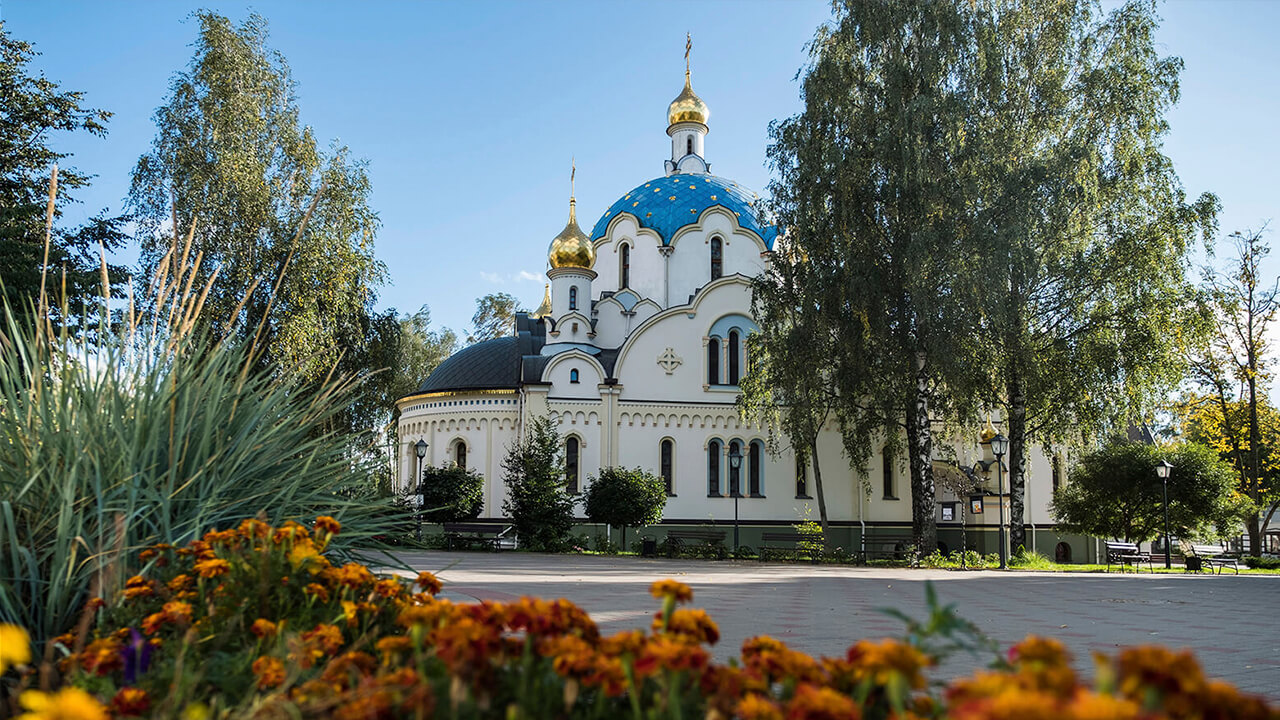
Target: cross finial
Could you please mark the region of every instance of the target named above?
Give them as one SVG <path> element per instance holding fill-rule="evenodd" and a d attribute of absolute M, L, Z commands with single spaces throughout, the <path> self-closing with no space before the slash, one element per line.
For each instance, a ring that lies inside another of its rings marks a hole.
<path fill-rule="evenodd" d="M 690 75 L 690 53 L 692 45 L 691 34 L 687 32 L 686 49 L 685 53 L 686 67 L 686 78 L 688 79 Z"/>
<path fill-rule="evenodd" d="M 571 157 L 571 200 L 575 194 L 574 190 L 575 186 L 576 166 L 576 157 Z"/>

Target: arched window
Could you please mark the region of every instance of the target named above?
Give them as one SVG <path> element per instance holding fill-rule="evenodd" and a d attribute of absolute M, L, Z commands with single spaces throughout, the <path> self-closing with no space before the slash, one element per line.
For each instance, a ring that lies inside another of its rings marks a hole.
<path fill-rule="evenodd" d="M 576 369 L 570 369 L 570 383 L 575 384 L 579 384 L 579 371 Z"/>
<path fill-rule="evenodd" d="M 460 468 L 465 470 L 467 467 L 467 447 L 464 441 L 458 440 L 455 445 L 454 453 L 455 459 L 455 464 Z"/>
<path fill-rule="evenodd" d="M 722 277 L 723 271 L 722 242 L 718 236 L 711 239 L 711 246 L 710 255 L 711 269 L 710 278 L 714 280 Z"/>
<path fill-rule="evenodd" d="M 620 251 L 620 267 L 619 288 L 629 288 L 630 268 L 630 246 L 627 244 L 622 244 Z"/>
<path fill-rule="evenodd" d="M 569 292 L 569 310 L 577 310 L 577 287 L 570 287 Z"/>
<path fill-rule="evenodd" d="M 693 154 L 693 135 L 688 135 L 686 141 L 686 154 Z"/>
<path fill-rule="evenodd" d="M 731 459 L 729 471 L 730 473 L 729 486 L 730 496 L 741 496 L 741 460 L 747 459 L 741 456 L 741 443 L 735 440 L 730 442 L 729 449 L 730 458 L 737 454 L 741 459 L 737 468 L 734 468 Z"/>
<path fill-rule="evenodd" d="M 762 497 L 763 458 L 763 445 L 759 440 L 749 443 L 748 484 L 748 494 L 753 497 Z"/>
<path fill-rule="evenodd" d="M 660 446 L 660 472 L 665 484 L 666 491 L 668 495 L 674 495 L 673 490 L 674 486 L 673 465 L 674 441 L 668 438 L 661 441 Z"/>
<path fill-rule="evenodd" d="M 894 478 L 893 457 L 891 449 L 886 445 L 882 450 L 882 463 L 883 495 L 884 499 L 898 499 L 896 494 Z"/>
<path fill-rule="evenodd" d="M 728 385 L 738 385 L 740 377 L 740 345 L 739 334 L 737 330 L 730 330 L 728 337 Z"/>
<path fill-rule="evenodd" d="M 577 494 L 579 487 L 579 442 L 577 438 L 572 436 L 566 439 L 566 451 L 565 455 L 566 461 L 565 471 L 566 477 L 566 485 L 567 491 L 571 494 Z"/>
<path fill-rule="evenodd" d="M 720 339 L 712 337 L 708 343 L 708 382 L 711 386 L 720 384 Z"/>
<path fill-rule="evenodd" d="M 808 498 L 807 487 L 807 466 L 801 457 L 797 457 L 795 473 L 796 481 L 796 498 Z"/>
<path fill-rule="evenodd" d="M 717 440 L 712 440 L 708 446 L 708 496 L 720 496 L 720 465 L 722 444 Z"/>

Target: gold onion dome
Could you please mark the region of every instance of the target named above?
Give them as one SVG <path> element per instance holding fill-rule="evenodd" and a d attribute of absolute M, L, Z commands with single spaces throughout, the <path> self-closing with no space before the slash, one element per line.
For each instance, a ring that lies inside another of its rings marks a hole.
<path fill-rule="evenodd" d="M 690 75 L 687 69 L 685 86 L 681 93 L 670 103 L 668 110 L 669 125 L 685 122 L 692 122 L 707 125 L 710 113 L 708 106 L 694 92 L 691 86 Z"/>
<path fill-rule="evenodd" d="M 580 228 L 576 220 L 576 200 L 571 197 L 568 223 L 565 227 L 551 242 L 549 253 L 549 262 L 552 268 L 564 268 L 569 267 L 591 269 L 595 256 L 594 247 L 589 238 Z"/>
<path fill-rule="evenodd" d="M 531 317 L 535 319 L 546 317 L 550 315 L 552 311 L 552 303 L 549 283 L 544 286 L 544 297 L 541 303 L 536 310 L 532 313 Z"/>
<path fill-rule="evenodd" d="M 980 433 L 980 443 L 985 444 L 990 443 L 993 438 L 998 434 L 992 423 L 990 416 L 988 416 L 986 426 Z"/>

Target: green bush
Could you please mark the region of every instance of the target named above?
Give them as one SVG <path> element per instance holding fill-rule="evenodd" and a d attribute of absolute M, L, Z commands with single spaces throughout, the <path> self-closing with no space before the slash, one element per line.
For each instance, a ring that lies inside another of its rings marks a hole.
<path fill-rule="evenodd" d="M 1244 559 L 1246 566 L 1253 569 L 1280 570 L 1280 558 L 1265 558 L 1246 556 Z"/>
<path fill-rule="evenodd" d="M 477 518 L 483 509 L 483 498 L 484 478 L 475 472 L 454 465 L 446 467 L 424 467 L 419 488 L 422 499 L 423 520 L 434 523 L 454 523 Z"/>
<path fill-rule="evenodd" d="M 584 509 L 587 517 L 594 522 L 622 528 L 622 547 L 626 547 L 626 531 L 628 527 L 640 527 L 660 522 L 667 497 L 664 480 L 639 468 L 631 469 L 609 467 L 602 470 L 599 476 L 591 478 L 584 498 Z"/>
<path fill-rule="evenodd" d="M 160 331 L 104 333 L 92 340 L 53 336 L 19 325 L 7 311 L 0 338 L 0 580 L 0 621 L 28 627 L 37 643 L 71 629 L 90 594 L 110 596 L 122 586 L 125 562 L 141 547 L 163 542 L 178 544 L 201 536 L 205 531 L 256 516 L 274 524 L 324 514 L 339 518 L 346 528 L 339 552 L 392 533 L 403 517 L 394 512 L 391 499 L 375 497 L 376 464 L 350 452 L 347 439 L 329 430 L 354 396 L 355 383 L 343 379 L 305 387 L 270 369 L 256 369 L 254 351 L 241 345 Z"/>
<path fill-rule="evenodd" d="M 565 489 L 564 466 L 561 458 L 559 437 L 546 417 L 534 417 L 524 438 L 511 446 L 503 462 L 504 478 L 508 492 L 503 508 L 516 530 L 521 548 L 555 552 L 568 550 L 574 519 L 573 509 L 575 502 Z"/>

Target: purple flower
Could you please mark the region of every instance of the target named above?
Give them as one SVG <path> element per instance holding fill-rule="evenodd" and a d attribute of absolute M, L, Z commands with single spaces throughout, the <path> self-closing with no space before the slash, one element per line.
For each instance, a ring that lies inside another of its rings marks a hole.
<path fill-rule="evenodd" d="M 152 647 L 144 636 L 136 628 L 130 628 L 130 638 L 123 648 L 122 653 L 124 664 L 124 682 L 127 687 L 135 684 L 139 675 L 148 671 Z"/>

